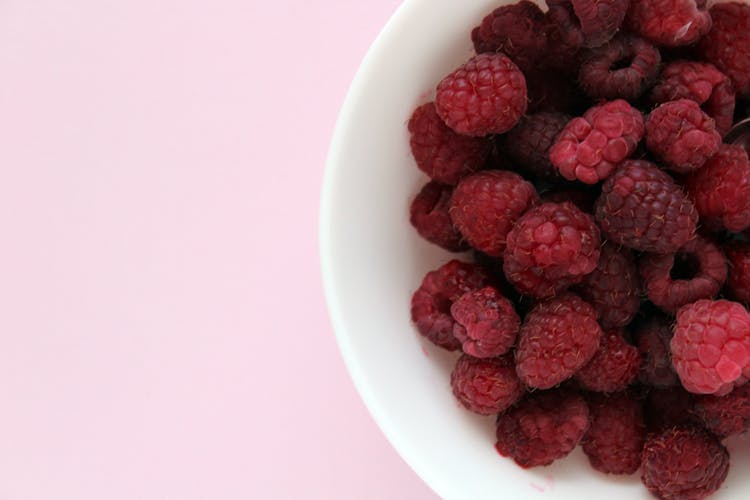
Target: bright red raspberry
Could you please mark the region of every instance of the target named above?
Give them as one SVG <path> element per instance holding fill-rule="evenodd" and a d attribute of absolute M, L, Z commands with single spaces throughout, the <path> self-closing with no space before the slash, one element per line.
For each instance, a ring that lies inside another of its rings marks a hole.
<path fill-rule="evenodd" d="M 438 83 L 435 102 L 438 114 L 449 127 L 459 134 L 471 136 L 483 136 L 503 133 L 514 127 L 527 110 L 527 93 L 524 75 L 509 57 L 501 53 L 476 55 Z"/>
<path fill-rule="evenodd" d="M 582 57 L 582 62 L 579 72 L 579 81 L 583 91 L 592 98 L 636 100 L 656 78 L 658 74 L 661 57 L 657 48 L 641 38 L 627 34 L 620 34 L 604 45 L 584 51 Z"/>
<path fill-rule="evenodd" d="M 457 252 L 468 250 L 468 245 L 462 241 L 462 236 L 454 227 L 449 215 L 449 207 L 452 191 L 451 187 L 432 181 L 424 185 L 411 204 L 410 213 L 410 221 L 420 235 L 427 240 L 449 251 Z"/>
<path fill-rule="evenodd" d="M 529 395 L 519 403 L 498 417 L 496 433 L 496 449 L 502 456 L 511 457 L 520 467 L 527 468 L 548 465 L 554 461 L 568 455 L 578 444 L 589 427 L 589 412 L 587 404 L 583 398 L 577 394 L 561 390 L 535 392 Z"/>
<path fill-rule="evenodd" d="M 517 376 L 510 356 L 500 357 L 489 359 L 477 359 L 465 354 L 458 359 L 451 376 L 451 387 L 456 398 L 465 408 L 475 413 L 483 415 L 490 415 L 500 413 L 518 401 L 524 393 L 524 389 Z"/>
<path fill-rule="evenodd" d="M 521 321 L 511 302 L 500 294 L 496 288 L 486 287 L 476 291 L 466 293 L 451 305 L 451 313 L 456 322 L 453 331 L 454 335 L 462 344 L 462 349 L 465 353 L 478 358 L 488 358 L 503 355 L 514 345 L 520 326 Z"/>
<path fill-rule="evenodd" d="M 571 0 L 574 10 L 579 20 L 584 38 L 583 47 L 598 47 L 609 41 L 619 29 L 625 18 L 630 1 L 626 0 Z"/>
<path fill-rule="evenodd" d="M 599 348 L 603 332 L 596 321 L 596 315 L 593 307 L 572 293 L 564 293 L 558 297 L 536 304 L 526 316 L 520 331 L 518 346 L 515 353 L 517 374 L 528 387 L 543 389 L 551 388 L 571 377 L 593 357 Z"/>
<path fill-rule="evenodd" d="M 684 390 L 680 384 L 669 388 L 655 388 L 650 391 L 646 399 L 644 406 L 644 412 L 649 432 L 660 432 L 665 429 L 681 425 L 693 423 L 693 417 L 691 413 L 694 403 L 694 395 Z"/>
<path fill-rule="evenodd" d="M 669 175 L 650 162 L 638 160 L 629 160 L 622 163 L 617 170 L 602 186 L 602 193 L 596 204 L 596 218 L 604 234 L 614 242 L 641 251 L 660 253 L 668 253 L 675 252 L 694 236 L 698 219 L 698 215 L 693 204 Z"/>
<path fill-rule="evenodd" d="M 626 20 L 626 24 L 630 30 L 639 34 L 656 44 L 668 47 L 691 45 L 708 32 L 711 27 L 711 17 L 706 10 L 706 0 L 631 0 L 630 8 Z"/>
<path fill-rule="evenodd" d="M 518 218 L 538 201 L 538 196 L 532 184 L 526 181 L 516 173 L 505 171 L 482 171 L 464 178 L 454 189 L 449 210 L 453 223 L 471 246 L 491 256 L 501 256 L 506 246 L 506 237 Z"/>
<path fill-rule="evenodd" d="M 726 291 L 730 297 L 746 305 L 750 305 L 750 243 L 742 242 L 737 242 L 724 247 L 731 271 L 727 281 Z"/>
<path fill-rule="evenodd" d="M 604 473 L 615 474 L 634 474 L 640 466 L 643 446 L 645 439 L 645 428 L 642 404 L 627 393 L 610 395 L 592 395 L 588 400 L 590 415 L 590 426 L 582 440 L 582 447 L 593 468 Z"/>
<path fill-rule="evenodd" d="M 542 57 L 542 65 L 549 69 L 560 71 L 566 74 L 578 66 L 577 58 L 578 53 L 584 42 L 584 36 L 582 32 L 580 23 L 569 0 L 555 0 L 547 2 L 549 8 L 544 17 L 544 29 L 547 45 Z"/>
<path fill-rule="evenodd" d="M 727 260 L 722 251 L 708 239 L 697 236 L 673 254 L 648 254 L 640 260 L 639 269 L 648 297 L 654 304 L 669 313 L 674 313 L 682 306 L 700 299 L 710 299 L 715 297 L 721 289 L 727 278 Z"/>
<path fill-rule="evenodd" d="M 718 228 L 722 227 L 734 232 L 740 232 L 750 227 L 750 161 L 747 153 L 743 147 L 723 144 L 720 148 L 718 153 L 708 161 L 702 168 L 688 176 L 686 180 L 686 187 L 693 200 L 703 223 L 712 228 Z"/>
<path fill-rule="evenodd" d="M 596 268 L 600 255 L 600 234 L 592 216 L 583 212 L 570 202 L 563 203 L 545 203 L 531 209 L 518 219 L 507 236 L 507 246 L 504 253 L 504 263 L 503 267 L 506 277 L 521 293 L 539 298 L 549 297 L 562 290 L 569 285 L 579 282 Z"/>
<path fill-rule="evenodd" d="M 706 113 L 714 119 L 716 128 L 723 137 L 732 127 L 734 121 L 735 101 L 735 92 L 730 80 L 712 64 L 690 61 L 679 61 L 671 63 L 664 68 L 659 81 L 650 94 L 650 101 L 655 104 L 660 104 L 679 99 L 690 99 L 699 104 Z"/>
<path fill-rule="evenodd" d="M 640 300 L 641 288 L 635 261 L 630 250 L 611 244 L 602 245 L 600 258 L 596 268 L 592 273 L 586 276 L 576 290 L 584 299 L 591 303 L 597 312 L 600 324 L 605 328 L 617 328 L 626 326 L 633 320 L 640 307 Z"/>
<path fill-rule="evenodd" d="M 713 21 L 713 25 L 707 35 L 702 38 L 698 45 L 698 52 L 703 59 L 713 64 L 730 78 L 738 95 L 743 98 L 750 98 L 750 6 L 742 2 L 731 2 L 727 3 L 719 3 L 712 6 L 709 12 Z"/>
<path fill-rule="evenodd" d="M 459 179 L 475 171 L 479 170 L 489 155 L 491 144 L 486 138 L 468 137 L 457 134 L 445 125 L 438 115 L 434 103 L 427 103 L 417 108 L 411 116 L 408 127 L 411 136 L 410 141 L 411 150 L 418 167 L 431 178 L 439 182 L 452 185 L 457 183 Z"/>
<path fill-rule="evenodd" d="M 641 352 L 643 361 L 641 366 L 640 379 L 643 384 L 658 388 L 668 388 L 679 384 L 679 380 L 672 366 L 670 348 L 670 342 L 673 335 L 671 321 L 660 315 L 656 315 L 649 318 L 635 329 L 635 336 L 640 353 Z"/>
<path fill-rule="evenodd" d="M 692 412 L 702 424 L 710 431 L 721 438 L 742 434 L 750 428 L 750 384 L 746 383 L 724 396 L 703 395 L 695 398 L 695 405 Z"/>
<path fill-rule="evenodd" d="M 674 335 L 670 343 L 673 365 L 685 389 L 695 394 L 726 394 L 739 382 L 750 374 L 750 314 L 741 304 L 725 300 L 700 300 L 683 307 L 678 311 Z"/>
<path fill-rule="evenodd" d="M 514 161 L 518 169 L 523 169 L 536 179 L 553 181 L 562 180 L 557 170 L 549 160 L 549 150 L 558 135 L 572 117 L 563 113 L 553 112 L 542 112 L 524 116 L 516 127 L 501 137 L 504 152 Z"/>
<path fill-rule="evenodd" d="M 649 150 L 663 161 L 666 167 L 676 172 L 684 174 L 697 170 L 704 165 L 707 160 L 717 153 L 722 142 L 722 137 L 716 129 L 714 120 L 701 110 L 697 103 L 687 98 L 668 102 L 659 106 L 650 113 L 646 121 L 646 143 Z"/>
<path fill-rule="evenodd" d="M 642 458 L 642 480 L 647 489 L 658 498 L 666 500 L 697 500 L 705 498 L 717 490 L 725 480 L 729 469 L 729 455 L 725 447 L 713 436 L 704 430 L 695 427 L 683 426 L 665 430 L 660 433 L 648 436 L 644 446 Z"/>
<path fill-rule="evenodd" d="M 582 388 L 590 391 L 610 393 L 624 390 L 638 378 L 641 362 L 641 356 L 639 350 L 624 339 L 622 331 L 615 329 L 603 333 L 599 349 L 594 355 L 589 362 L 576 372 L 575 379 Z"/>
<path fill-rule="evenodd" d="M 448 350 L 455 350 L 460 348 L 461 344 L 453 335 L 454 320 L 450 313 L 451 304 L 464 294 L 481 288 L 487 285 L 487 277 L 478 265 L 452 260 L 439 268 L 426 274 L 420 286 L 412 296 L 411 307 L 411 317 L 419 332 L 433 343 Z"/>
<path fill-rule="evenodd" d="M 594 184 L 608 177 L 618 164 L 634 152 L 645 131 L 643 117 L 640 112 L 623 100 L 619 99 L 589 109 L 582 117 L 575 118 L 567 124 L 550 150 L 550 160 L 559 170 L 562 176 L 569 180 L 579 180 L 588 184 Z"/>

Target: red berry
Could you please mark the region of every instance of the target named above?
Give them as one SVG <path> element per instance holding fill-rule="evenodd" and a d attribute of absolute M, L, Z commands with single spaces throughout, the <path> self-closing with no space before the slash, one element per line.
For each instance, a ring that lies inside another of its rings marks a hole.
<path fill-rule="evenodd" d="M 453 331 L 454 335 L 462 344 L 462 350 L 466 353 L 477 358 L 486 358 L 498 356 L 506 353 L 514 345 L 520 326 L 521 320 L 515 311 L 512 303 L 504 297 L 493 287 L 486 287 L 476 291 L 466 293 L 451 305 L 451 313 L 456 322 Z"/>
<path fill-rule="evenodd" d="M 624 20 L 630 1 L 626 0 L 572 0 L 572 5 L 580 23 L 584 39 L 583 46 L 588 47 L 598 47 L 609 41 L 619 29 Z"/>
<path fill-rule="evenodd" d="M 503 151 L 513 160 L 516 167 L 527 172 L 536 179 L 553 181 L 562 180 L 557 170 L 549 160 L 549 150 L 557 136 L 571 119 L 567 114 L 556 112 L 541 112 L 524 116 L 516 127 L 502 137 Z"/>
<path fill-rule="evenodd" d="M 695 405 L 692 412 L 705 427 L 720 438 L 724 438 L 741 434 L 750 429 L 750 384 L 746 383 L 724 396 L 704 395 L 695 398 Z"/>
<path fill-rule="evenodd" d="M 750 243 L 742 242 L 736 242 L 726 247 L 725 250 L 731 271 L 727 280 L 726 291 L 730 297 L 746 305 L 750 305 Z"/>
<path fill-rule="evenodd" d="M 645 439 L 645 427 L 641 403 L 626 393 L 611 395 L 593 395 L 588 399 L 590 414 L 590 426 L 582 440 L 582 447 L 593 468 L 604 473 L 617 474 L 634 474 L 640 466 L 643 446 Z"/>
<path fill-rule="evenodd" d="M 635 329 L 635 336 L 640 353 L 641 352 L 643 361 L 641 366 L 640 379 L 643 384 L 658 388 L 668 388 L 679 384 L 679 380 L 672 366 L 670 348 L 670 342 L 673 335 L 671 321 L 661 315 L 653 315 Z"/>
<path fill-rule="evenodd" d="M 694 404 L 694 395 L 686 391 L 679 385 L 668 388 L 655 388 L 650 391 L 647 397 L 644 407 L 644 411 L 649 432 L 660 432 L 665 429 L 681 425 L 692 423 L 692 416 L 690 412 Z"/>
<path fill-rule="evenodd" d="M 568 73 L 577 66 L 577 55 L 584 42 L 584 36 L 582 32 L 580 23 L 569 0 L 547 1 L 549 9 L 544 16 L 544 29 L 547 45 L 543 55 L 541 64 L 547 68 Z"/>
<path fill-rule="evenodd" d="M 750 43 L 750 6 L 744 3 L 736 2 L 714 4 L 709 11 L 713 21 L 713 25 L 707 35 L 702 38 L 698 45 L 698 50 L 701 58 L 712 63 L 732 80 L 735 89 L 740 97 L 750 98 Z"/>
<path fill-rule="evenodd" d="M 587 364 L 582 367 L 575 375 L 576 380 L 582 388 L 590 391 L 611 393 L 624 390 L 638 378 L 641 362 L 641 357 L 637 348 L 629 344 L 623 337 L 624 332 L 617 330 L 611 330 L 603 333 L 599 349 Z"/>
<path fill-rule="evenodd" d="M 711 27 L 711 17 L 706 10 L 706 0 L 632 0 L 627 16 L 626 23 L 629 29 L 659 45 L 673 47 L 691 45 L 708 32 Z"/>
<path fill-rule="evenodd" d="M 431 181 L 424 186 L 412 202 L 410 212 L 410 221 L 420 235 L 427 240 L 449 251 L 457 252 L 467 250 L 469 245 L 462 241 L 462 236 L 454 227 L 449 215 L 449 207 L 452 191 L 451 187 Z"/>
<path fill-rule="evenodd" d="M 507 356 L 489 359 L 478 359 L 464 354 L 459 358 L 451 375 L 451 384 L 453 393 L 459 402 L 470 411 L 483 415 L 490 415 L 500 413 L 518 401 L 523 394 L 524 390 L 515 372 L 511 357 Z"/>

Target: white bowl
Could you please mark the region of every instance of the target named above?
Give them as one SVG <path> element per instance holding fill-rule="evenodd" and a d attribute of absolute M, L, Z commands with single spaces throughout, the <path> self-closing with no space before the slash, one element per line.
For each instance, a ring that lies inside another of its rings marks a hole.
<path fill-rule="evenodd" d="M 445 499 L 553 498 L 558 499 L 629 499 L 650 497 L 636 475 L 628 477 L 608 476 L 592 471 L 580 449 L 549 467 L 524 470 L 494 451 L 493 418 L 476 416 L 457 406 L 450 391 L 449 374 L 456 357 L 423 340 L 411 325 L 409 309 L 411 295 L 426 272 L 455 257 L 420 239 L 408 222 L 408 203 L 427 179 L 418 171 L 410 154 L 406 124 L 413 108 L 432 99 L 434 88 L 439 79 L 471 56 L 470 29 L 503 0 L 406 0 L 376 40 L 357 74 L 341 112 L 331 146 L 323 188 L 320 225 L 320 247 L 326 299 L 340 348 L 355 384 L 372 415 L 395 448 L 427 484 Z M 750 470 L 750 438 L 741 438 L 729 443 L 732 462 L 727 482 L 712 499 L 750 498 L 750 479 L 744 478 L 743 469 Z"/>

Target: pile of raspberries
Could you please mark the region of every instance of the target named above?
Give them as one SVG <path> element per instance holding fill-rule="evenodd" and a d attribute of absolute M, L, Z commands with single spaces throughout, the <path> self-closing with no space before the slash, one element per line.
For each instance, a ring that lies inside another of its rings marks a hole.
<path fill-rule="evenodd" d="M 411 317 L 420 335 L 446 350 L 462 352 L 450 377 L 454 397 L 469 411 L 496 416 L 496 450 L 525 468 L 548 465 L 580 445 L 595 470 L 612 474 L 636 474 L 654 496 L 664 499 L 701 499 L 716 491 L 727 477 L 730 457 L 722 441 L 750 429 L 750 163 L 746 150 L 723 140 L 750 100 L 750 5 L 723 2 L 707 9 L 706 0 L 547 0 L 546 11 L 524 0 L 494 9 L 470 34 L 477 54 L 438 83 L 433 101 L 415 108 L 408 124 L 411 149 L 418 167 L 431 178 L 411 203 L 410 221 L 423 238 L 451 252 L 470 252 L 428 273 L 411 299 Z"/>

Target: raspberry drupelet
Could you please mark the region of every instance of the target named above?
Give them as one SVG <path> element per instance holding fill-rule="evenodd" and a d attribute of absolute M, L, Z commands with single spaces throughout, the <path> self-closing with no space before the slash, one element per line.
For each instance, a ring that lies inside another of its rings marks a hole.
<path fill-rule="evenodd" d="M 724 438 L 741 434 L 750 429 L 750 384 L 746 383 L 724 396 L 704 395 L 696 397 L 692 412 L 701 423 L 710 431 L 720 438 Z"/>
<path fill-rule="evenodd" d="M 410 221 L 412 225 L 423 238 L 449 251 L 458 252 L 467 250 L 468 246 L 462 239 L 460 232 L 455 229 L 449 215 L 449 207 L 452 191 L 452 187 L 431 181 L 423 187 L 412 202 L 410 209 Z"/>
<path fill-rule="evenodd" d="M 451 387 L 456 398 L 467 410 L 483 415 L 490 415 L 500 413 L 518 401 L 524 393 L 524 389 L 517 376 L 513 365 L 512 358 L 508 356 L 489 359 L 477 359 L 465 354 L 458 359 L 451 376 Z"/>
<path fill-rule="evenodd" d="M 465 353 L 478 358 L 489 358 L 505 354 L 514 344 L 520 327 L 521 321 L 511 302 L 500 294 L 496 288 L 486 287 L 479 290 L 467 293 L 454 302 L 451 308 L 451 314 L 456 321 L 453 330 L 454 336 L 462 343 L 462 349 Z"/>
<path fill-rule="evenodd" d="M 583 47 L 598 47 L 609 41 L 619 30 L 626 16 L 630 0 L 572 0 L 573 9 L 579 21 L 584 38 Z"/>

